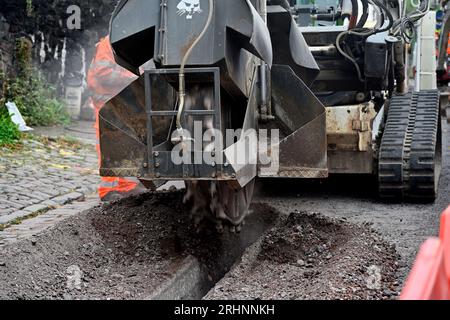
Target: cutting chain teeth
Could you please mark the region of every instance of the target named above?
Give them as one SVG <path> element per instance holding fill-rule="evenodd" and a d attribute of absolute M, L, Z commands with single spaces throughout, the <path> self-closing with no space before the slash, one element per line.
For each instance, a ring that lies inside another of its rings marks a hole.
<path fill-rule="evenodd" d="M 217 233 L 224 233 L 227 228 L 232 233 L 240 233 L 245 223 L 245 218 L 249 212 L 245 203 L 242 212 L 233 212 L 233 217 L 239 213 L 239 217 L 235 220 L 226 214 L 226 209 L 224 204 L 228 196 L 230 195 L 230 191 L 225 187 L 220 188 L 217 182 L 195 182 L 186 182 L 186 193 L 184 199 L 184 203 L 191 206 L 190 215 L 198 232 L 203 226 L 204 222 L 208 220 L 214 222 Z M 225 201 L 221 201 L 223 198 Z"/>
<path fill-rule="evenodd" d="M 182 203 L 191 207 L 190 215 L 198 232 L 204 224 L 205 220 L 208 220 L 215 224 L 217 232 L 222 233 L 228 228 L 230 232 L 235 233 L 241 232 L 244 220 L 248 214 L 248 209 L 251 199 L 249 195 L 253 190 L 253 185 L 251 184 L 250 193 L 247 192 L 247 188 L 237 191 L 228 186 L 227 182 L 211 181 L 186 181 L 186 193 Z M 213 92 L 211 88 L 205 88 L 195 84 L 188 89 L 185 101 L 185 110 L 187 111 L 202 105 L 206 111 L 213 109 Z M 209 118 L 203 119 L 203 129 L 208 130 L 213 129 L 213 121 Z M 205 144 L 203 147 L 205 152 L 209 152 L 214 151 L 214 144 Z M 192 119 L 186 121 L 185 127 L 192 132 L 194 125 Z"/>

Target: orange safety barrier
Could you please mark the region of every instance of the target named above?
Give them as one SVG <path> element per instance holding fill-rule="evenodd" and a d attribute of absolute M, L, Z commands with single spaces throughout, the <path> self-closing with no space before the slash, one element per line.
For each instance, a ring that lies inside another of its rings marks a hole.
<path fill-rule="evenodd" d="M 450 286 L 450 206 L 443 215 L 442 217 L 441 226 L 440 236 L 444 250 L 444 254 L 445 266 L 446 273 L 449 284 L 449 288 Z"/>
<path fill-rule="evenodd" d="M 408 279 L 400 298 L 402 300 L 450 300 L 450 206 L 444 213 L 442 217 L 441 224 L 440 238 L 432 238 L 426 241 L 421 248 L 414 266 Z"/>

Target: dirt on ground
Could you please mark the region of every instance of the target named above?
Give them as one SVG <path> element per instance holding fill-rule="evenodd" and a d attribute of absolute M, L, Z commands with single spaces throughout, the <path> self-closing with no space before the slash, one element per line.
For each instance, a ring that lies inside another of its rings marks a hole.
<path fill-rule="evenodd" d="M 254 213 L 250 218 L 241 235 L 226 234 L 222 236 L 210 231 L 213 227 L 197 233 L 182 202 L 182 192 L 165 192 L 144 194 L 90 210 L 69 219 L 38 235 L 31 239 L 0 248 L 0 299 L 144 299 L 150 295 L 180 267 L 186 257 L 192 254 L 209 274 L 210 286 L 208 290 L 226 273 L 247 247 L 256 241 L 278 219 L 278 214 L 268 206 L 257 204 L 253 206 Z"/>
<path fill-rule="evenodd" d="M 295 211 L 319 212 L 325 216 L 338 219 L 345 218 L 349 223 L 362 224 L 367 224 L 381 234 L 384 239 L 396 247 L 397 252 L 402 256 L 399 262 L 400 281 L 403 286 L 411 270 L 420 247 L 428 238 L 439 236 L 440 220 L 441 214 L 450 205 L 450 128 L 446 121 L 442 123 L 443 133 L 443 163 L 438 196 L 436 201 L 430 203 L 409 201 L 398 202 L 392 201 L 385 201 L 379 198 L 377 180 L 375 176 L 342 175 L 332 176 L 326 180 L 283 180 L 277 179 L 265 180 L 261 179 L 258 188 L 258 195 L 255 197 L 256 201 L 267 203 L 274 208 L 284 214 Z"/>
<path fill-rule="evenodd" d="M 399 285 L 397 278 L 398 256 L 394 248 L 381 239 L 380 235 L 365 225 L 353 225 L 344 220 L 327 218 L 317 214 L 295 212 L 284 218 L 258 243 L 247 250 L 242 259 L 228 275 L 224 277 L 206 297 L 206 299 L 252 299 L 334 299 L 392 299 L 398 297 Z"/>
<path fill-rule="evenodd" d="M 383 241 L 379 235 L 366 226 L 357 226 L 344 221 L 326 218 L 318 214 L 296 213 L 281 215 L 269 205 L 255 204 L 251 207 L 253 212 L 240 234 L 218 234 L 212 224 L 197 232 L 182 201 L 183 193 L 174 191 L 143 194 L 95 208 L 68 219 L 33 238 L 0 248 L 0 299 L 144 299 L 149 297 L 169 279 L 181 267 L 188 256 L 194 256 L 200 263 L 202 270 L 207 276 L 203 295 L 220 282 L 206 298 L 213 299 L 375 299 L 396 297 L 398 289 L 396 280 L 397 256 L 394 249 Z"/>

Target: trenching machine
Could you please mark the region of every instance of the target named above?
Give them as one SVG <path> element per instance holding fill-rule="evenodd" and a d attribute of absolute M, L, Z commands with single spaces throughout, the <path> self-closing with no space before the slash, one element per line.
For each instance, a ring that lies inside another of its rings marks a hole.
<path fill-rule="evenodd" d="M 197 223 L 208 217 L 215 222 L 219 231 L 225 226 L 238 231 L 248 213 L 256 178 L 284 178 L 323 179 L 332 174 L 378 175 L 380 195 L 385 198 L 407 199 L 414 198 L 434 199 L 437 194 L 441 163 L 440 97 L 436 87 L 436 62 L 434 36 L 433 14 L 428 0 L 422 0 L 410 11 L 401 0 L 320 0 L 313 3 L 280 0 L 122 0 L 112 16 L 110 38 L 117 63 L 141 77 L 106 104 L 100 113 L 101 176 L 137 177 L 148 187 L 175 180 L 184 181 L 187 189 L 185 198 Z M 418 56 L 416 80 L 407 76 L 412 41 Z"/>

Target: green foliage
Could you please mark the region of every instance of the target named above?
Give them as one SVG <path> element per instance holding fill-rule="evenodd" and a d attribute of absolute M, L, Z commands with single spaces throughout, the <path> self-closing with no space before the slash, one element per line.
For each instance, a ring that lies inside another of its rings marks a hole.
<path fill-rule="evenodd" d="M 19 78 L 14 79 L 7 87 L 7 89 L 9 100 L 14 101 L 18 107 L 28 125 L 35 126 L 47 126 L 69 122 L 69 118 L 62 103 L 55 98 L 54 93 L 54 88 L 50 87 L 38 73 L 36 73 L 27 79 Z"/>
<path fill-rule="evenodd" d="M 70 118 L 64 108 L 64 106 L 56 97 L 56 89 L 48 84 L 44 77 L 32 67 L 31 57 L 32 43 L 28 40 L 24 38 L 19 38 L 16 43 L 15 58 L 16 67 L 17 71 L 15 76 L 10 76 L 0 73 L 0 82 L 1 86 L 0 99 L 0 107 L 4 106 L 6 102 L 10 101 L 15 102 L 18 108 L 28 125 L 33 126 L 46 126 L 69 123 Z"/>
<path fill-rule="evenodd" d="M 70 119 L 64 108 L 64 106 L 55 96 L 55 89 L 46 83 L 45 79 L 38 72 L 33 72 L 29 77 L 20 77 L 10 80 L 6 80 L 4 99 L 0 99 L 2 106 L 6 101 L 11 101 L 15 102 L 18 108 L 28 125 L 33 126 L 46 126 L 69 123 Z"/>
<path fill-rule="evenodd" d="M 27 77 L 32 71 L 32 44 L 30 40 L 23 37 L 16 40 L 15 53 L 16 66 L 19 76 L 23 77 Z"/>
<path fill-rule="evenodd" d="M 34 8 L 33 4 L 33 0 L 26 0 L 26 8 L 27 16 L 30 17 L 33 15 Z"/>
<path fill-rule="evenodd" d="M 9 114 L 4 110 L 6 110 L 5 106 L 0 112 L 0 147 L 11 145 L 15 144 L 16 143 L 20 140 L 21 134 L 19 130 L 18 131 L 18 126 L 11 121 Z"/>

